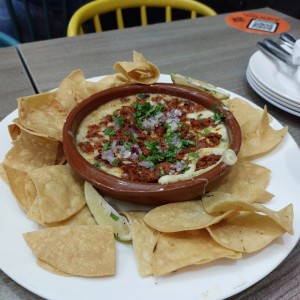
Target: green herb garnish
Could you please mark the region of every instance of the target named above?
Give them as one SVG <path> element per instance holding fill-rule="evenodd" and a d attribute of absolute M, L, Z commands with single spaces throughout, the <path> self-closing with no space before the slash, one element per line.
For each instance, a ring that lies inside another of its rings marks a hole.
<path fill-rule="evenodd" d="M 134 107 L 135 111 L 133 114 L 136 120 L 136 122 L 137 126 L 141 128 L 142 126 L 142 121 L 151 117 L 161 112 L 165 109 L 166 105 L 162 105 L 156 104 L 152 105 L 150 102 L 140 103 L 136 102 L 131 105 Z"/>
<path fill-rule="evenodd" d="M 124 124 L 124 117 L 118 117 L 112 116 L 113 121 L 116 122 L 121 128 Z"/>
<path fill-rule="evenodd" d="M 192 159 L 199 158 L 200 157 L 198 153 L 192 152 L 191 151 L 188 155 L 190 159 Z"/>
<path fill-rule="evenodd" d="M 159 177 L 161 177 L 165 175 L 165 170 L 162 168 L 160 168 L 159 175 Z"/>
<path fill-rule="evenodd" d="M 218 106 L 215 104 L 213 104 L 212 107 L 212 111 L 214 112 L 213 119 L 217 125 L 218 124 L 221 123 L 225 117 L 224 114 L 220 113 L 218 109 Z"/>
<path fill-rule="evenodd" d="M 110 142 L 103 144 L 103 151 L 106 151 L 110 149 L 108 148 L 110 148 L 112 143 Z"/>
<path fill-rule="evenodd" d="M 113 213 L 111 211 L 110 216 L 113 220 L 118 221 L 119 219 L 119 217 Z"/>
<path fill-rule="evenodd" d="M 202 132 L 202 133 L 204 136 L 209 134 L 210 132 L 211 134 L 211 130 L 207 128 L 205 128 Z"/>
<path fill-rule="evenodd" d="M 185 139 L 181 140 L 181 149 L 186 149 L 190 147 L 195 146 L 195 142 L 191 140 L 183 140 Z"/>
<path fill-rule="evenodd" d="M 214 119 L 215 123 L 219 124 L 219 123 L 223 122 L 224 117 L 225 118 L 224 114 L 216 112 L 213 116 L 213 121 Z"/>
<path fill-rule="evenodd" d="M 97 162 L 92 165 L 95 167 L 101 169 L 101 164 L 98 162 Z"/>
<path fill-rule="evenodd" d="M 107 128 L 104 130 L 104 134 L 106 135 L 110 135 L 109 136 L 115 135 L 115 130 L 111 128 Z"/>
<path fill-rule="evenodd" d="M 119 162 L 119 160 L 117 158 L 112 161 L 112 165 L 117 166 Z"/>
<path fill-rule="evenodd" d="M 158 147 L 159 143 L 160 142 L 154 141 L 145 141 L 144 143 L 147 149 L 154 153 L 157 152 Z"/>
<path fill-rule="evenodd" d="M 155 141 L 146 141 L 144 143 L 147 149 L 151 151 L 151 154 L 147 156 L 143 154 L 140 155 L 140 157 L 143 161 L 147 161 L 152 163 L 154 166 L 161 162 L 167 161 L 168 162 L 174 162 L 177 155 L 177 150 L 173 145 L 166 151 L 162 151 L 160 147 L 159 146 L 159 142 Z"/>

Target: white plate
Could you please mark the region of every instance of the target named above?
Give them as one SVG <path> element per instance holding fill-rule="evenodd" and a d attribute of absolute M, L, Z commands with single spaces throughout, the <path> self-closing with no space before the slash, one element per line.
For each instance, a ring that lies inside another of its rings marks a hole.
<path fill-rule="evenodd" d="M 270 95 L 257 84 L 251 74 L 249 70 L 247 70 L 246 73 L 246 77 L 248 82 L 255 92 L 268 102 L 280 109 L 296 116 L 300 117 L 300 111 L 296 110 L 289 106 L 288 106 L 277 98 L 273 96 Z"/>
<path fill-rule="evenodd" d="M 261 251 L 250 255 L 245 255 L 243 259 L 239 260 L 222 259 L 200 266 L 187 268 L 164 277 L 151 277 L 141 278 L 138 273 L 131 245 L 117 243 L 117 268 L 115 276 L 106 278 L 84 278 L 59 276 L 48 272 L 36 265 L 34 256 L 23 240 L 22 233 L 35 230 L 39 227 L 28 219 L 18 206 L 6 184 L 0 181 L 1 198 L 0 221 L 0 267 L 10 277 L 24 287 L 36 294 L 48 299 L 76 300 L 89 299 L 103 299 L 118 300 L 123 299 L 142 300 L 165 299 L 163 300 L 202 299 L 208 300 L 217 299 L 222 299 L 238 293 L 259 281 L 277 267 L 286 257 L 295 246 L 300 236 L 300 201 L 298 201 L 300 192 L 300 151 L 291 136 L 287 134 L 281 144 L 269 155 L 256 162 L 272 170 L 271 181 L 267 190 L 276 195 L 267 205 L 269 208 L 278 210 L 292 202 L 294 206 L 295 218 L 294 224 L 295 232 L 293 236 L 286 234 Z M 0 123 L 1 146 L 0 151 L 0 161 L 4 159 L 5 154 L 11 147 L 7 126 L 18 115 L 15 110 Z M 275 119 L 271 125 L 277 129 L 282 127 Z M 161 81 L 170 81 L 170 77 L 162 74 Z M 238 95 L 231 93 L 233 97 Z"/>
<path fill-rule="evenodd" d="M 291 68 L 284 64 L 278 62 L 270 58 L 264 54 L 260 51 L 256 51 L 250 58 L 249 63 L 249 67 L 252 73 L 257 80 L 262 84 L 272 91 L 277 94 L 281 97 L 286 98 L 298 104 L 300 103 L 300 83 L 293 79 L 294 74 L 297 70 Z"/>
<path fill-rule="evenodd" d="M 250 68 L 248 67 L 246 71 L 248 74 L 259 88 L 263 91 L 270 97 L 280 104 L 282 104 L 282 105 L 290 108 L 295 111 L 300 112 L 300 103 L 296 103 L 286 98 L 282 97 L 275 93 L 267 87 L 259 82 L 255 76 L 252 72 Z"/>

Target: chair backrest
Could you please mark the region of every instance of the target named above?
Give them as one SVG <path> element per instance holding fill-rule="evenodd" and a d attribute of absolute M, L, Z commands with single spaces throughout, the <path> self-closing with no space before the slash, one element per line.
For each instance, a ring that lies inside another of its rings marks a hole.
<path fill-rule="evenodd" d="M 51 38 L 65 36 L 66 34 L 68 23 L 71 16 L 76 10 L 84 4 L 93 0 L 24 0 L 20 1 L 4 0 L 10 17 L 13 32 L 17 39 L 23 42 L 34 41 L 44 39 L 49 39 Z"/>
<path fill-rule="evenodd" d="M 48 39 L 53 37 L 53 34 L 51 26 L 51 21 L 49 5 L 48 0 L 41 0 L 37 6 L 35 7 L 39 10 L 38 13 L 32 9 L 32 4 L 30 0 L 22 0 L 19 6 L 22 5 L 22 14 L 25 14 L 20 17 L 12 0 L 5 0 L 6 6 L 8 10 L 12 23 L 13 30 L 16 37 L 21 41 L 35 41 L 39 39 L 38 31 L 43 30 L 44 38 Z M 68 21 L 66 14 L 66 0 L 62 0 L 59 9 L 62 15 L 61 20 L 62 23 L 65 24 L 65 28 L 67 27 Z M 37 14 L 39 18 L 39 23 L 37 27 L 35 18 L 37 18 Z M 26 32 L 26 36 L 24 39 L 24 32 Z"/>
<path fill-rule="evenodd" d="M 80 35 L 84 33 L 83 24 L 90 20 L 94 21 L 93 22 L 95 32 L 101 32 L 102 30 L 100 15 L 114 11 L 116 15 L 117 27 L 119 30 L 124 28 L 123 10 L 131 8 L 139 8 L 140 16 L 140 25 L 144 26 L 148 24 L 147 13 L 147 8 L 165 8 L 165 22 L 172 22 L 172 13 L 173 9 L 186 11 L 190 12 L 190 18 L 195 18 L 199 15 L 204 16 L 212 16 L 217 15 L 215 11 L 206 5 L 194 0 L 118 0 L 95 0 L 81 7 L 74 13 L 69 22 L 67 33 L 68 37 Z"/>
<path fill-rule="evenodd" d="M 0 32 L 0 47 L 16 46 L 20 43 L 17 40 L 10 36 L 2 32 Z"/>

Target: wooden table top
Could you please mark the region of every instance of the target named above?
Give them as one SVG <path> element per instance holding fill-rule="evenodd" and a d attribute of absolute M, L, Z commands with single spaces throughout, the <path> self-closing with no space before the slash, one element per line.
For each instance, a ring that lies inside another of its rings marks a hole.
<path fill-rule="evenodd" d="M 113 73 L 112 65 L 119 60 L 131 60 L 133 48 L 142 53 L 146 59 L 152 62 L 159 67 L 162 74 L 176 72 L 215 84 L 249 99 L 262 108 L 267 103 L 253 91 L 247 82 L 245 74 L 249 58 L 256 50 L 256 42 L 262 39 L 268 35 L 243 32 L 228 26 L 224 21 L 225 15 L 181 21 L 166 24 L 158 24 L 145 27 L 140 27 L 86 35 L 74 38 L 63 38 L 20 45 L 19 49 L 32 81 L 32 85 L 20 65 L 10 64 L 15 62 L 11 49 L 0 50 L 0 55 L 7 55 L 6 63 L 0 62 L 0 83 L 11 83 L 10 87 L 4 88 L 4 95 L 0 95 L 1 107 L 0 119 L 16 108 L 15 98 L 33 93 L 35 89 L 41 92 L 57 87 L 60 81 L 73 70 L 82 69 L 87 78 Z M 228 299 L 296 299 L 300 297 L 300 246 L 299 242 L 288 257 L 270 274 L 253 286 Z M 20 286 L 0 271 L 0 299 L 41 299 Z M 284 125 L 288 125 L 290 134 L 300 146 L 300 125 L 299 118 L 268 104 L 269 112 Z M 287 21 L 291 26 L 290 32 L 299 36 L 300 28 L 300 21 L 268 8 L 264 8 L 257 11 L 278 16 Z M 1 73 L 8 68 L 12 75 L 21 75 L 12 82 Z"/>
<path fill-rule="evenodd" d="M 7 48 L 0 48 L 0 78 L 1 86 L 0 101 L 1 105 L 0 114 L 0 120 L 1 120 L 10 113 L 17 108 L 17 98 L 28 94 L 34 94 L 35 92 L 31 83 L 26 73 L 26 71 L 16 49 L 12 47 Z"/>

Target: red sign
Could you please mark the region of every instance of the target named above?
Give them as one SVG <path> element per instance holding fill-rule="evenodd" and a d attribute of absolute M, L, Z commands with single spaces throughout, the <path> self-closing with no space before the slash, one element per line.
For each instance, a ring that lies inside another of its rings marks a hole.
<path fill-rule="evenodd" d="M 290 25 L 284 20 L 276 16 L 259 13 L 251 12 L 236 12 L 226 16 L 225 21 L 229 26 L 236 28 L 240 30 L 254 33 L 265 34 L 277 34 L 288 31 L 290 29 Z"/>

